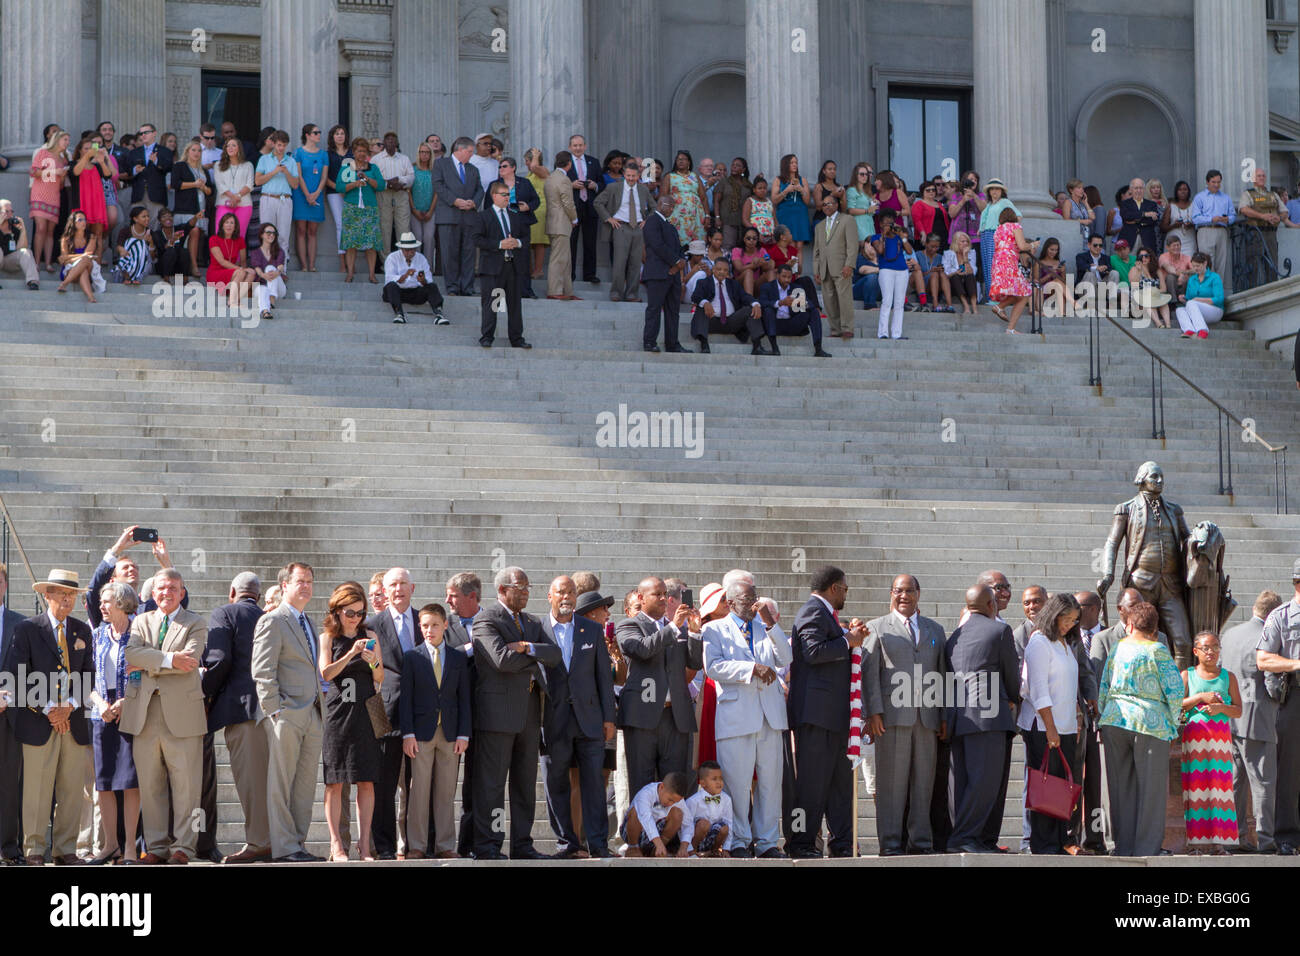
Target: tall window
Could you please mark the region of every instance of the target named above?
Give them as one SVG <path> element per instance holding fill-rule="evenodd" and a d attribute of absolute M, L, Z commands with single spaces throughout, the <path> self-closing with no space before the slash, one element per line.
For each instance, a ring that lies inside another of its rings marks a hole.
<path fill-rule="evenodd" d="M 915 88 L 890 86 L 889 98 L 889 167 L 903 179 L 910 191 L 921 182 L 935 175 L 950 172 L 954 180 L 968 166 L 971 154 L 970 135 L 970 91 L 924 87 Z"/>

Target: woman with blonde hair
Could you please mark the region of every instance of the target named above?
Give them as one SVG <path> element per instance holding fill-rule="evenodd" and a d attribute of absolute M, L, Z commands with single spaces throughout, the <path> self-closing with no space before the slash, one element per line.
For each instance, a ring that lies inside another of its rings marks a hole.
<path fill-rule="evenodd" d="M 49 273 L 54 273 L 54 257 L 55 234 L 60 214 L 60 197 L 70 166 L 66 152 L 70 139 L 68 132 L 56 126 L 51 131 L 44 145 L 36 150 L 29 173 L 30 185 L 30 217 L 35 226 L 32 251 L 39 265 L 43 260 Z"/>
<path fill-rule="evenodd" d="M 943 269 L 949 280 L 950 286 L 959 298 L 963 307 L 961 314 L 975 314 L 975 305 L 978 299 L 978 287 L 976 279 L 978 269 L 977 258 L 968 233 L 959 230 L 953 234 L 952 246 L 943 254 Z"/>
<path fill-rule="evenodd" d="M 374 809 L 374 783 L 380 775 L 380 748 L 366 702 L 378 693 L 386 677 L 376 635 L 363 627 L 367 609 L 366 592 L 358 582 L 348 581 L 336 587 L 330 597 L 321 635 L 318 661 L 322 679 L 330 684 L 326 700 L 322 746 L 325 789 L 325 807 L 331 843 L 330 862 L 347 862 L 339 831 L 341 794 L 344 783 L 355 785 L 359 829 L 358 848 L 362 860 L 371 860 L 371 826 Z"/>
<path fill-rule="evenodd" d="M 544 274 L 544 260 L 550 240 L 545 231 L 546 215 L 545 217 L 546 204 L 544 188 L 546 179 L 551 173 L 543 164 L 541 149 L 532 146 L 523 154 L 523 161 L 528 173 L 526 177 L 533 186 L 538 196 L 538 205 L 534 212 L 537 218 L 530 228 L 531 278 L 535 279 L 542 278 Z"/>

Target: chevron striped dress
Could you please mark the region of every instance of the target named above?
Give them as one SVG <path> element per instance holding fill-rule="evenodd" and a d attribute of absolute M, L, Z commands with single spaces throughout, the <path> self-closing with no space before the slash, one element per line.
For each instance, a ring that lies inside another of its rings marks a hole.
<path fill-rule="evenodd" d="M 1233 791 L 1233 763 L 1230 719 L 1222 715 L 1208 716 L 1199 708 L 1192 711 L 1183 729 L 1181 770 L 1188 849 L 1235 845 L 1238 841 L 1238 828 Z M 1202 679 L 1194 666 L 1188 670 L 1188 696 L 1206 692 L 1218 692 L 1226 704 L 1231 702 L 1229 672 L 1223 668 L 1214 680 Z"/>

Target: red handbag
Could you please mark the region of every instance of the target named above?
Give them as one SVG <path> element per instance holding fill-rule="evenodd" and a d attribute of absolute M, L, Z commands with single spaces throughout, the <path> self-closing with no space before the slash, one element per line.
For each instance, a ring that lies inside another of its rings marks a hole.
<path fill-rule="evenodd" d="M 1081 785 L 1075 783 L 1068 760 L 1062 759 L 1067 776 L 1063 778 L 1049 774 L 1048 770 L 1052 748 L 1048 747 L 1039 770 L 1031 770 L 1028 776 L 1027 806 L 1031 811 L 1066 821 L 1070 819 L 1082 789 Z"/>

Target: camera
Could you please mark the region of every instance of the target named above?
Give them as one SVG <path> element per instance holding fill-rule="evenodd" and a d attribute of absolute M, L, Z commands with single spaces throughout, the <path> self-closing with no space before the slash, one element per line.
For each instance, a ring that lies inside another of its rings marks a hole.
<path fill-rule="evenodd" d="M 973 189 L 977 188 L 976 187 L 975 181 L 971 179 L 967 179 L 961 182 L 961 188 L 964 190 Z"/>

